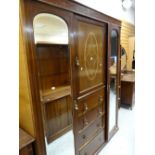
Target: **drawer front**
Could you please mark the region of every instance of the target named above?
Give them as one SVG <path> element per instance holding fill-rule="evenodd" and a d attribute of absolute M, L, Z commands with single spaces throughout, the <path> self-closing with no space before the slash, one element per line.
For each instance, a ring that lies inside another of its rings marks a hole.
<path fill-rule="evenodd" d="M 89 95 L 78 100 L 78 112 L 77 110 L 78 123 L 80 124 L 78 128 L 78 131 L 81 130 L 87 126 L 95 120 L 100 116 L 104 114 L 105 110 L 105 99 L 104 90 L 102 89 L 94 93 L 90 94 Z"/>
<path fill-rule="evenodd" d="M 105 141 L 105 131 L 104 130 L 102 131 L 98 134 L 96 136 L 93 140 L 92 138 L 92 141 L 85 146 L 85 147 L 80 150 L 80 155 L 93 155 L 98 149 Z"/>
<path fill-rule="evenodd" d="M 79 133 L 82 129 L 83 130 L 92 123 L 100 116 L 98 112 L 98 111 L 97 107 L 96 109 L 94 109 L 90 112 L 89 112 L 84 115 L 80 117 L 78 117 L 78 125 L 79 123 L 78 128 Z"/>
<path fill-rule="evenodd" d="M 102 90 L 97 91 L 94 93 L 92 93 L 79 99 L 78 102 L 79 109 L 78 110 L 78 115 L 79 117 L 88 112 L 93 110 L 94 109 L 98 107 L 99 108 L 101 109 L 98 109 L 104 111 L 105 109 L 103 106 L 103 109 L 100 108 L 101 104 L 104 106 L 105 102 L 105 98 L 104 89 L 100 89 Z"/>
<path fill-rule="evenodd" d="M 86 128 L 82 131 L 80 132 L 79 133 L 79 141 L 80 147 L 95 136 L 96 132 L 102 129 L 102 131 L 105 126 L 105 118 L 106 117 L 102 116 L 98 118 Z"/>

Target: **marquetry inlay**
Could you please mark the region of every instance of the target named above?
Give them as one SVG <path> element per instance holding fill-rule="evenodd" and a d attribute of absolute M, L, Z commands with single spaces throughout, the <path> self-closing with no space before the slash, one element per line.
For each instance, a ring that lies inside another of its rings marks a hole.
<path fill-rule="evenodd" d="M 85 71 L 89 80 L 94 80 L 96 76 L 96 74 L 98 70 L 99 59 L 98 54 L 98 45 L 96 37 L 94 33 L 93 32 L 89 32 L 91 33 L 88 33 L 87 40 L 86 38 L 84 53 Z"/>

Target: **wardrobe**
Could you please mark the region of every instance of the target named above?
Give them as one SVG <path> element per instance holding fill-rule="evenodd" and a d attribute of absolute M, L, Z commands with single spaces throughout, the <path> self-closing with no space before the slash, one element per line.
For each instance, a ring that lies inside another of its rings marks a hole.
<path fill-rule="evenodd" d="M 71 130 L 73 134 L 75 155 L 90 155 L 97 154 L 109 141 L 118 130 L 118 107 L 120 100 L 120 28 L 121 22 L 118 20 L 87 7 L 71 0 L 24 0 L 24 5 L 23 9 L 24 14 L 23 18 L 24 22 L 23 26 L 29 75 L 32 103 L 34 111 L 34 118 L 35 124 L 38 128 L 36 131 L 36 154 L 41 155 L 47 154 L 46 145 L 51 143 Z"/>

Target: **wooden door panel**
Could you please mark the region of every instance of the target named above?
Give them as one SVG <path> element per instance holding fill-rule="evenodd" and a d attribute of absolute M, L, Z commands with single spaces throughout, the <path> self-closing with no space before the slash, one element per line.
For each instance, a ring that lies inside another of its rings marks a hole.
<path fill-rule="evenodd" d="M 75 15 L 74 28 L 74 44 L 75 48 L 74 59 L 75 63 L 74 72 L 75 81 L 74 82 L 74 91 L 75 91 L 73 96 L 74 100 L 74 125 L 75 147 L 75 151 L 77 155 L 85 154 L 85 152 L 88 152 L 88 155 L 95 153 L 99 146 L 103 144 L 105 140 L 104 139 L 105 115 L 105 110 L 106 96 L 105 92 L 106 78 L 106 40 L 107 42 L 106 35 L 106 24 Z M 102 133 L 98 135 L 98 132 Z M 101 142 L 99 139 L 101 136 Z M 93 150 L 92 148 L 93 145 Z"/>
<path fill-rule="evenodd" d="M 77 54 L 75 59 L 75 63 L 77 67 L 77 78 L 78 76 L 77 83 L 78 93 L 79 95 L 99 86 L 104 85 L 105 75 L 105 61 L 106 57 L 105 55 L 106 51 L 105 26 L 106 25 L 101 25 L 95 22 L 95 23 L 90 22 L 89 20 L 85 21 L 81 18 L 78 17 L 76 25 L 77 30 L 76 37 Z"/>
<path fill-rule="evenodd" d="M 71 101 L 70 96 L 66 96 L 66 97 L 61 98 L 51 102 L 47 103 L 44 104 L 46 104 L 45 106 L 46 118 L 45 122 L 46 126 L 46 133 L 48 142 L 51 142 L 62 135 L 69 130 L 70 130 L 72 122 L 71 109 Z"/>

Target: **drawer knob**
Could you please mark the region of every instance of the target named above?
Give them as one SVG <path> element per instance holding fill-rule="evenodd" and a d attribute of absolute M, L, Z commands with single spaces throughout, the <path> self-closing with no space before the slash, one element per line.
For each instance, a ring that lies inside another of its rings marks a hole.
<path fill-rule="evenodd" d="M 84 125 L 87 126 L 88 124 L 88 122 L 86 118 L 84 118 Z"/>

